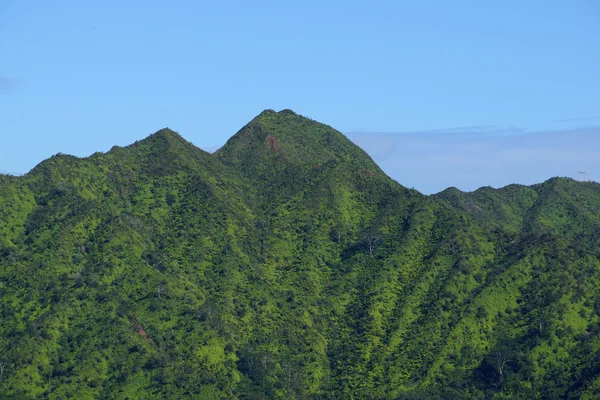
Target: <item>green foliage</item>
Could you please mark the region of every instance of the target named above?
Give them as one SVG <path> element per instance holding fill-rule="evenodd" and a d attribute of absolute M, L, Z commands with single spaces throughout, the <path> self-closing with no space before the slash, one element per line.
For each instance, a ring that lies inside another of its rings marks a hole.
<path fill-rule="evenodd" d="M 24 177 L 0 176 L 0 398 L 132 398 L 280 399 L 388 398 L 411 399 L 512 398 L 596 398 L 600 392 L 600 249 L 600 185 L 556 178 L 532 187 L 513 185 L 497 190 L 483 188 L 468 194 L 452 188 L 430 198 L 405 188 L 388 178 L 363 151 L 333 129 L 288 111 L 264 111 L 212 155 L 197 148 L 166 128 L 133 145 L 83 159 L 59 154 L 45 161 Z"/>

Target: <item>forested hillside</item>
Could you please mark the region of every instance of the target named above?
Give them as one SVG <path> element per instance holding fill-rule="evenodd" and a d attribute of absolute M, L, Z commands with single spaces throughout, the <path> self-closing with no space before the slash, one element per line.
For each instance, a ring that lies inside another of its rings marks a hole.
<path fill-rule="evenodd" d="M 0 393 L 2 399 L 162 399 L 166 398 L 245 399 L 522 399 L 599 398 L 600 387 L 600 184 L 555 178 L 534 186 L 511 185 L 501 189 L 483 188 L 468 194 L 452 188 L 430 197 L 405 188 L 385 175 L 366 153 L 332 128 L 288 111 L 266 111 L 254 118 L 213 155 L 200 150 L 167 128 L 132 145 L 83 158 L 59 154 L 43 162 L 23 177 L 0 175 Z"/>

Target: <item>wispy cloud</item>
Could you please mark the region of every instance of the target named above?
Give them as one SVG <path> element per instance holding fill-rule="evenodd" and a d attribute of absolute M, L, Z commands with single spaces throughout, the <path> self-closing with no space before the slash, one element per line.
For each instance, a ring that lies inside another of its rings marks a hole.
<path fill-rule="evenodd" d="M 13 90 L 18 86 L 19 82 L 17 79 L 4 76 L 0 76 L 0 92 L 7 92 Z"/>
<path fill-rule="evenodd" d="M 482 186 L 501 187 L 512 183 L 531 184 L 543 181 L 554 176 L 576 176 L 577 168 L 586 168 L 590 179 L 599 180 L 600 174 L 600 126 L 587 128 L 539 131 L 530 131 L 520 128 L 487 128 L 479 130 L 451 129 L 430 131 L 387 133 L 368 132 L 348 134 L 349 138 L 368 152 L 386 173 L 405 186 L 413 187 L 425 193 L 435 193 L 451 186 L 470 191 Z"/>
<path fill-rule="evenodd" d="M 574 122 L 593 121 L 599 121 L 600 119 L 600 117 L 579 117 L 577 118 L 569 118 L 552 120 L 551 122 Z"/>
<path fill-rule="evenodd" d="M 415 131 L 409 131 L 387 132 L 375 132 L 373 131 L 357 130 L 346 133 L 349 135 L 358 134 L 369 134 L 373 133 L 384 134 L 394 134 L 392 135 L 401 134 L 439 134 L 461 132 L 476 132 L 487 131 L 494 128 L 493 126 L 485 125 L 479 126 L 470 126 L 447 128 L 438 129 Z"/>
<path fill-rule="evenodd" d="M 528 129 L 520 127 L 500 127 L 489 125 L 483 125 L 481 126 L 474 126 L 458 127 L 438 129 L 414 131 L 392 131 L 388 132 L 370 131 L 355 131 L 345 133 L 349 136 L 371 135 L 375 134 L 385 136 L 400 136 L 398 135 L 409 136 L 414 135 L 419 137 L 426 136 L 455 136 L 457 135 L 471 137 L 471 136 L 484 137 L 493 137 L 504 136 L 521 135 L 530 132 Z"/>

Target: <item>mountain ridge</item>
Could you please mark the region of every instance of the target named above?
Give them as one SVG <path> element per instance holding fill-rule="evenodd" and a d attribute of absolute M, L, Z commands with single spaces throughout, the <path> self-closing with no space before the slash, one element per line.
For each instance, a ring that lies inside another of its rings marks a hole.
<path fill-rule="evenodd" d="M 83 159 L 58 154 L 21 177 L 0 175 L 0 361 L 0 398 L 208 398 L 213 399 L 312 398 L 316 399 L 357 398 L 454 399 L 467 398 L 595 398 L 600 392 L 597 356 L 600 345 L 600 185 L 557 178 L 532 186 L 510 185 L 500 189 L 482 188 L 470 193 L 451 188 L 430 197 L 405 188 L 384 174 L 367 154 L 334 129 L 288 111 L 265 111 L 244 127 L 218 153 L 208 154 L 166 128 L 136 143 Z"/>
<path fill-rule="evenodd" d="M 177 143 L 177 147 L 187 147 L 200 152 L 210 155 L 214 155 L 218 158 L 224 158 L 219 157 L 228 143 L 237 137 L 249 132 L 248 128 L 255 124 L 263 118 L 271 116 L 286 116 L 303 120 L 320 125 L 338 133 L 362 153 L 359 158 L 367 158 L 370 165 L 375 165 L 377 170 L 387 176 L 388 178 L 393 179 L 382 171 L 367 153 L 340 132 L 327 125 L 319 123 L 309 118 L 296 113 L 290 109 L 283 109 L 278 112 L 271 109 L 266 109 L 255 117 L 228 140 L 225 144 L 215 151 L 210 153 L 188 141 L 177 132 L 167 127 L 159 130 L 142 139 L 133 142 L 124 146 L 114 146 L 106 152 L 97 152 L 87 156 L 77 156 L 60 152 L 41 162 L 23 175 L 1 174 L 2 175 L 16 177 L 27 175 L 37 168 L 37 166 L 55 158 L 69 158 L 81 160 L 85 160 L 98 157 L 107 154 L 138 146 L 148 145 L 153 142 L 161 141 L 167 144 L 172 144 Z M 449 187 L 437 193 L 435 193 L 425 196 L 431 196 L 444 197 L 443 193 L 455 189 L 463 193 L 473 193 L 489 187 L 494 190 L 502 190 L 514 185 L 519 186 L 531 187 L 542 184 L 550 180 L 557 179 L 565 179 L 572 180 L 572 178 L 563 177 L 551 177 L 543 182 L 536 183 L 531 185 L 511 184 L 497 188 L 492 188 L 488 186 L 483 186 L 471 191 L 463 191 L 453 187 Z M 275 141 L 269 141 L 264 147 L 274 150 L 273 146 L 278 146 L 276 136 L 264 132 L 262 139 L 272 136 Z M 585 183 L 595 184 L 599 183 L 591 181 Z"/>

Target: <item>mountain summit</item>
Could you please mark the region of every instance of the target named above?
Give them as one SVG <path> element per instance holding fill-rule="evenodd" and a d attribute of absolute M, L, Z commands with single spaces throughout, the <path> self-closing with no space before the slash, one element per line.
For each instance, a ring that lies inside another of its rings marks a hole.
<path fill-rule="evenodd" d="M 250 174 L 278 163 L 294 168 L 315 167 L 328 163 L 347 162 L 363 168 L 370 168 L 373 172 L 380 170 L 367 154 L 338 131 L 328 126 L 297 114 L 289 109 L 278 112 L 271 110 L 265 110 L 229 139 L 225 145 L 214 154 L 226 163 L 233 165 Z"/>
<path fill-rule="evenodd" d="M 209 155 L 167 128 L 133 144 L 86 158 L 58 155 L 41 163 L 24 177 L 0 176 L 0 399 L 67 398 L 336 399 L 597 398 L 600 394 L 598 351 L 600 344 L 600 184 L 557 178 L 529 187 L 514 185 L 498 190 L 483 188 L 470 194 L 451 189 L 429 197 L 407 189 L 386 176 L 367 154 L 334 129 L 291 112 L 266 110 L 247 124 L 218 151 Z"/>

